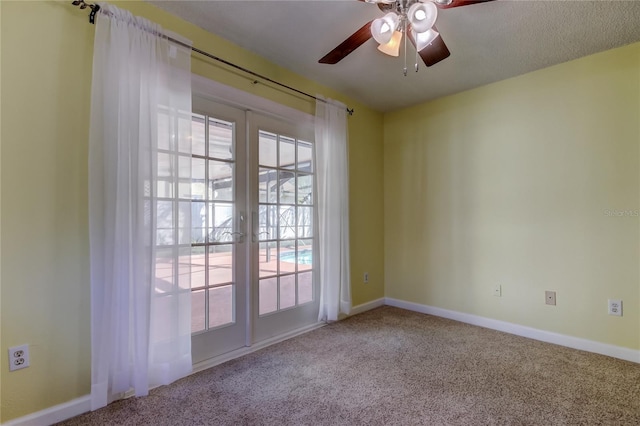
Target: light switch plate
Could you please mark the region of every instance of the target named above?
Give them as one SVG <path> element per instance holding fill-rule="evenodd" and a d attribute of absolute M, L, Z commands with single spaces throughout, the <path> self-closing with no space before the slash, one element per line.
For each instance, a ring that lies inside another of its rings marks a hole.
<path fill-rule="evenodd" d="M 501 286 L 500 284 L 496 284 L 494 287 L 493 291 L 493 295 L 496 297 L 501 297 L 502 295 Z"/>

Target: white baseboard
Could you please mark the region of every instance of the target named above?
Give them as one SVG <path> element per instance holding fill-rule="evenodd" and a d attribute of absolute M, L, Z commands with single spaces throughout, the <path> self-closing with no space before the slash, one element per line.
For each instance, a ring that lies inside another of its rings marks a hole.
<path fill-rule="evenodd" d="M 18 418 L 3 423 L 4 426 L 47 426 L 76 416 L 87 412 L 91 410 L 91 401 L 90 394 L 64 403 Z"/>
<path fill-rule="evenodd" d="M 71 418 L 91 410 L 91 401 L 90 394 L 68 402 L 51 407 L 26 416 L 12 420 L 2 425 L 17 426 L 45 426 Z M 326 323 L 317 323 L 255 344 L 250 347 L 242 348 L 217 357 L 194 364 L 192 374 L 196 373 L 228 361 L 264 348 L 271 345 L 291 338 L 324 326 Z M 349 315 L 356 315 L 385 305 L 385 299 L 382 298 L 352 307 Z M 125 395 L 126 398 L 132 395 Z"/>
<path fill-rule="evenodd" d="M 385 298 L 380 298 L 375 300 L 368 302 L 352 307 L 350 311 L 349 316 L 356 315 L 385 305 Z"/>
<path fill-rule="evenodd" d="M 76 416 L 91 411 L 91 396 L 87 395 L 68 402 L 51 407 L 1 424 L 4 426 L 47 426 Z M 244 355 L 302 334 L 327 325 L 324 323 L 316 323 L 255 344 L 250 347 L 242 348 L 202 362 L 194 364 L 192 374 Z M 125 394 L 124 399 L 133 395 L 132 391 Z"/>
<path fill-rule="evenodd" d="M 545 342 L 580 350 L 609 356 L 633 362 L 640 363 L 640 351 L 585 339 L 561 334 L 479 316 L 411 302 L 390 298 L 385 298 L 385 304 L 391 306 L 459 321 L 465 323 L 500 331 Z"/>
<path fill-rule="evenodd" d="M 640 363 L 640 351 L 551 332 L 489 318 L 391 298 L 382 298 L 356 306 L 351 309 L 350 315 L 355 315 L 385 305 L 391 306 L 450 319 L 554 344 L 609 356 L 633 362 Z M 91 411 L 90 394 L 67 402 L 3 423 L 7 426 L 46 426 Z M 255 344 L 250 347 L 240 349 L 194 365 L 193 373 L 198 372 L 238 357 L 247 354 L 326 325 L 319 323 Z"/>

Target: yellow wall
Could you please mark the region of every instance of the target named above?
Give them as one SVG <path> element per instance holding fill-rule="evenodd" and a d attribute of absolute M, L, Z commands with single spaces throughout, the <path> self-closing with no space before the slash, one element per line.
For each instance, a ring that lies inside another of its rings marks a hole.
<path fill-rule="evenodd" d="M 2 1 L 1 27 L 2 154 L 0 166 L 2 203 L 0 249 L 3 253 L 1 274 L 1 421 L 6 421 L 88 394 L 90 390 L 90 334 L 87 193 L 87 145 L 94 27 L 88 23 L 87 13 L 71 6 L 69 1 L 49 2 Z M 383 296 L 382 115 L 342 95 L 289 72 L 148 4 L 137 2 L 126 2 L 118 4 L 194 41 L 195 46 L 309 93 L 319 93 L 346 103 L 357 111 L 349 120 L 350 189 L 353 302 L 357 305 Z M 192 69 L 198 74 L 313 114 L 314 104 L 307 99 L 262 84 L 252 85 L 249 78 L 195 55 Z M 31 368 L 8 373 L 7 347 L 30 343 Z M 361 284 L 364 271 L 370 272 L 370 284 Z"/>
<path fill-rule="evenodd" d="M 350 157 L 352 289 L 354 305 L 387 296 L 488 317 L 631 348 L 639 349 L 640 228 L 638 217 L 607 217 L 604 210 L 638 210 L 640 206 L 640 44 L 610 51 L 394 113 L 383 116 L 331 90 L 307 80 L 144 3 L 128 2 L 119 4 L 195 41 L 196 46 L 310 93 L 319 93 L 345 102 L 357 112 L 349 119 Z M 0 191 L 2 198 L 0 220 L 1 282 L 0 421 L 7 421 L 90 393 L 90 335 L 87 198 L 87 147 L 93 32 L 86 13 L 64 2 L 1 1 L 1 126 Z M 313 102 L 264 84 L 252 85 L 251 79 L 195 55 L 192 69 L 199 74 L 312 114 Z M 24 343 L 30 344 L 32 367 L 8 374 L 6 348 Z M 621 318 L 606 316 L 606 298 L 624 298 L 626 314 Z M 544 290 L 558 291 L 558 306 L 550 307 L 543 304 Z M 492 297 L 493 284 L 502 284 L 503 298 Z M 370 284 L 362 284 L 362 272 L 370 272 Z"/>
<path fill-rule="evenodd" d="M 640 141 L 640 43 L 573 61 L 384 116 L 385 296 L 510 322 L 634 349 L 640 349 L 640 248 L 638 211 L 640 187 L 639 149 Z M 624 299 L 624 317 L 607 315 L 607 298 Z M 557 307 L 544 304 L 544 290 L 557 290 Z M 636 216 L 610 217 L 605 210 L 629 210 Z M 503 298 L 492 296 L 493 285 L 502 284 Z"/>

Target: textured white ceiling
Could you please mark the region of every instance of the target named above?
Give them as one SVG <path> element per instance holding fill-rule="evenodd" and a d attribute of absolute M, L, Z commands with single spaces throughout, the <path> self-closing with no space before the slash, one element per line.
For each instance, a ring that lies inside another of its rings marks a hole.
<path fill-rule="evenodd" d="M 581 1 L 502 0 L 440 11 L 436 24 L 451 53 L 450 57 L 430 68 L 422 67 L 418 73 L 412 72 L 416 53 L 409 48 L 409 76 L 403 77 L 404 58 L 392 58 L 377 51 L 375 42 L 372 38 L 336 65 L 319 64 L 318 60 L 368 21 L 383 15 L 375 5 L 354 0 L 296 1 L 161 1 L 151 3 L 299 74 L 344 93 L 380 111 L 393 110 L 469 89 L 640 40 L 640 1 Z M 216 55 L 215 46 L 198 46 Z"/>

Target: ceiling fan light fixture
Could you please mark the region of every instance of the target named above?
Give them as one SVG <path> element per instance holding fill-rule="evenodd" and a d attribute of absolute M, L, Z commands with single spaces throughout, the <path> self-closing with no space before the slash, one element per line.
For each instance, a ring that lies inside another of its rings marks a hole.
<path fill-rule="evenodd" d="M 399 56 L 400 44 L 401 44 L 402 34 L 400 31 L 395 31 L 389 42 L 382 44 L 378 45 L 378 50 L 390 56 L 397 57 Z"/>
<path fill-rule="evenodd" d="M 416 48 L 418 52 L 430 45 L 439 35 L 437 31 L 430 29 L 425 32 L 421 33 L 416 32 L 412 30 L 412 34 L 415 42 Z"/>
<path fill-rule="evenodd" d="M 439 5 L 446 6 L 450 5 L 453 1 L 454 0 L 432 0 Z"/>
<path fill-rule="evenodd" d="M 423 3 L 417 2 L 410 6 L 407 15 L 408 20 L 412 28 L 415 32 L 422 33 L 427 31 L 432 28 L 435 23 L 437 16 L 437 6 L 432 2 Z"/>
<path fill-rule="evenodd" d="M 390 42 L 398 25 L 399 21 L 399 17 L 395 13 L 391 12 L 380 18 L 376 19 L 372 22 L 371 27 L 371 33 L 374 39 L 381 45 L 386 44 Z"/>

